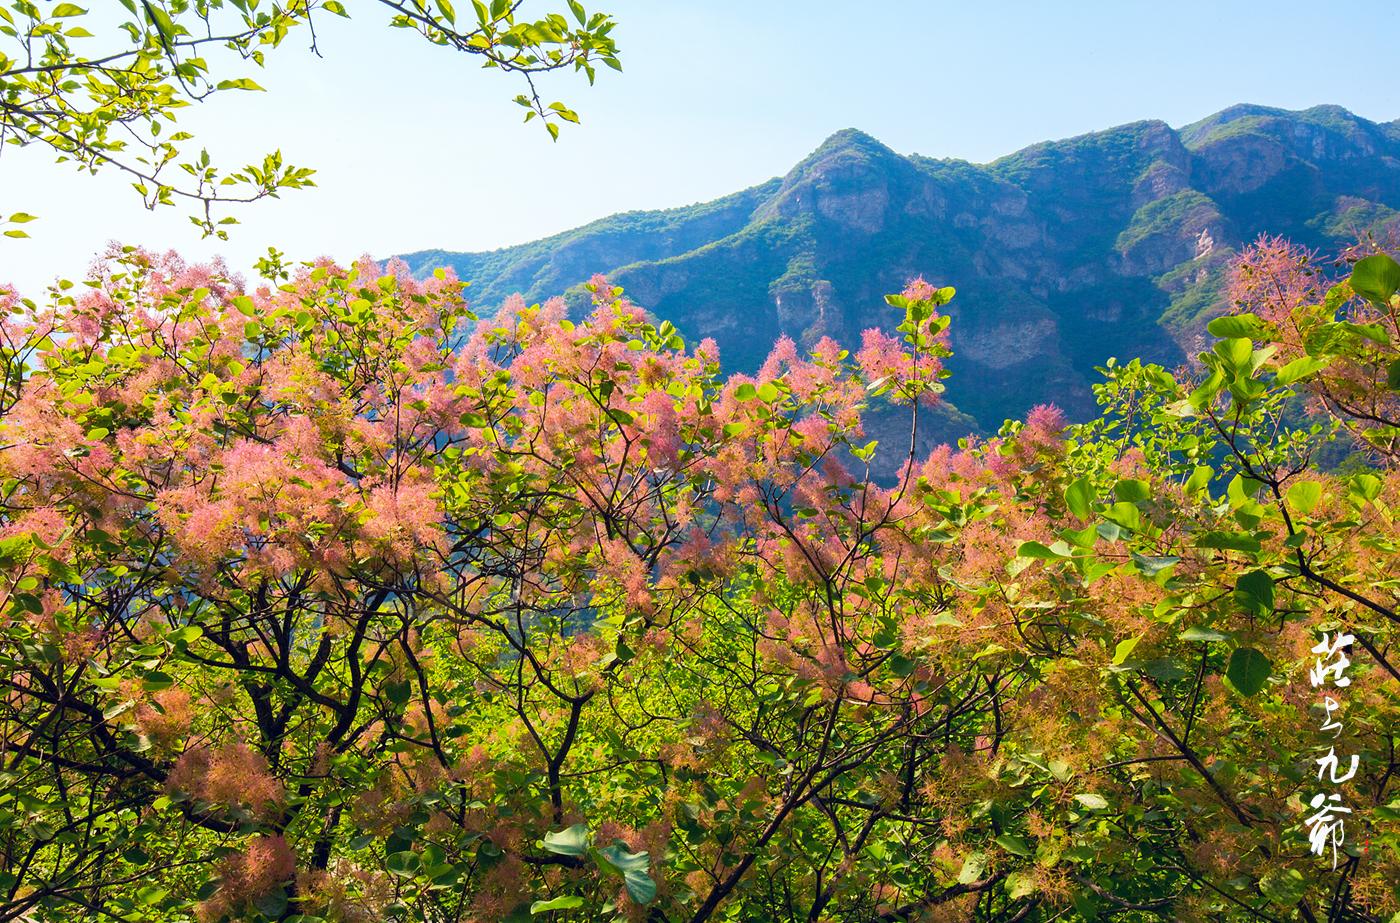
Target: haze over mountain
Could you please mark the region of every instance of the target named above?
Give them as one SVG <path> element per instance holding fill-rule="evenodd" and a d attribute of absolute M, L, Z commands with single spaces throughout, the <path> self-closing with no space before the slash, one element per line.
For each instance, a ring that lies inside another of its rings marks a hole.
<path fill-rule="evenodd" d="M 1073 138 L 1037 144 L 988 164 L 898 154 L 856 129 L 837 132 L 785 176 L 708 203 L 670 210 L 621 214 L 539 241 L 487 253 L 417 252 L 403 257 L 416 273 L 450 265 L 467 281 L 479 311 L 518 291 L 533 301 L 564 292 L 602 271 L 639 303 L 675 323 L 688 338 L 715 337 L 726 369 L 752 371 L 781 333 L 809 345 L 825 333 L 855 347 L 865 327 L 898 323 L 881 298 L 915 275 L 956 287 L 948 398 L 987 431 L 1039 402 L 1055 401 L 1074 417 L 1088 416 L 1096 366 L 1111 356 L 1177 363 L 1202 345 L 1204 321 L 1221 310 L 1223 270 L 1231 254 L 1262 233 L 1280 234 L 1310 246 L 1332 251 L 1366 232 L 1400 226 L 1400 120 L 1376 124 L 1333 105 L 1294 112 L 1241 104 L 1177 130 L 1160 121 L 1143 121 Z M 969 428 L 969 419 L 950 411 L 928 437 L 947 438 Z"/>

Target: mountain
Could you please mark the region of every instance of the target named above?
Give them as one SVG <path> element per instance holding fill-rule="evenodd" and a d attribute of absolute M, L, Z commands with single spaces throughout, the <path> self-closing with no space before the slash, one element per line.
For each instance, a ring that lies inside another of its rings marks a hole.
<path fill-rule="evenodd" d="M 1241 104 L 1177 130 L 1160 121 L 1145 121 L 1030 147 L 988 164 L 899 154 L 856 129 L 838 132 L 783 177 L 708 203 L 670 210 L 621 214 L 539 241 L 488 253 L 418 252 L 403 257 L 415 273 L 449 265 L 469 281 L 479 310 L 518 290 L 531 301 L 566 292 L 595 272 L 604 272 L 636 301 L 676 324 L 688 338 L 715 337 L 727 369 L 752 371 L 781 333 L 808 345 L 826 333 L 854 345 L 865 327 L 898 323 L 881 298 L 916 275 L 954 286 L 950 401 L 988 431 L 1039 402 L 1055 401 L 1074 418 L 1091 413 L 1094 367 L 1110 356 L 1144 358 L 1173 365 L 1201 347 L 1204 322 L 1222 309 L 1223 275 L 1231 254 L 1262 233 L 1275 233 L 1324 250 L 1346 245 L 1365 232 L 1400 228 L 1400 122 L 1373 123 L 1332 105 L 1296 112 Z M 950 408 L 931 434 L 947 438 L 973 422 Z"/>

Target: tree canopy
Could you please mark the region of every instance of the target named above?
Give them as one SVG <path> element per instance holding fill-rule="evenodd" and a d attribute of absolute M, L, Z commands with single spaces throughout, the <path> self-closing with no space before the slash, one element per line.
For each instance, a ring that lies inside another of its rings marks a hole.
<path fill-rule="evenodd" d="M 0 917 L 40 920 L 710 920 L 1389 919 L 1400 910 L 1400 802 L 1393 791 L 1397 762 L 1395 375 L 1400 266 L 1381 253 L 1326 281 L 1285 248 L 1260 247 L 1235 267 L 1241 312 L 1212 323 L 1220 338 L 1192 372 L 1129 362 L 1105 366 L 1098 419 L 1074 426 L 1048 405 L 990 438 L 916 455 L 861 437 L 861 412 L 876 399 L 905 406 L 912 430 L 941 393 L 950 289 L 917 280 L 889 301 L 899 336 L 872 331 L 853 354 L 827 338 L 804 350 L 783 339 L 757 374 L 724 376 L 712 342 L 688 343 L 595 277 L 589 316 L 569 320 L 559 299 L 475 318 L 450 273 L 419 281 L 393 266 L 271 265 L 259 284 L 128 248 L 42 305 L 6 292 L 0 436 Z M 1334 796 L 1353 813 L 1321 857 L 1308 838 L 1314 799 Z M 1359 446 L 1354 463 L 1323 471 L 1316 454 L 1342 436 Z M 893 483 L 871 479 L 869 461 L 887 451 L 905 460 Z"/>
<path fill-rule="evenodd" d="M 621 68 L 610 15 L 589 12 L 575 0 L 548 12 L 519 0 L 474 1 L 460 13 L 446 0 L 124 0 L 96 13 L 70 2 L 15 0 L 0 9 L 0 143 L 51 147 L 58 159 L 85 171 L 113 170 L 126 174 L 147 207 L 182 204 L 205 236 L 225 237 L 236 217 L 216 214 L 216 206 L 246 203 L 312 184 L 313 169 L 286 164 L 279 150 L 233 170 L 220 166 L 177 121 L 180 109 L 222 93 L 262 89 L 248 74 L 290 40 L 303 41 L 318 55 L 316 23 L 378 7 L 388 14 L 390 27 L 416 32 L 424 41 L 479 59 L 484 66 L 521 76 L 527 89 L 515 99 L 557 139 L 560 122 L 578 122 L 578 115 L 561 101 L 543 102 L 535 78 L 558 69 L 582 72 L 592 84 L 598 66 Z M 31 213 L 0 215 L 6 236 L 22 237 Z"/>

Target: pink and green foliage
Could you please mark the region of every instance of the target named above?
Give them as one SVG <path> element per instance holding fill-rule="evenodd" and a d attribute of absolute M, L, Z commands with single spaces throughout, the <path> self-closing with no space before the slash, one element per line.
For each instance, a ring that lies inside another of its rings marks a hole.
<path fill-rule="evenodd" d="M 1400 269 L 1389 255 L 1370 246 L 1357 247 L 1349 254 L 1350 272 L 1346 280 L 1330 278 L 1325 265 L 1319 265 L 1317 255 L 1279 238 L 1263 238 L 1236 260 L 1229 294 L 1240 313 L 1214 322 L 1222 336 L 1255 335 L 1269 340 L 1284 361 L 1283 384 L 1301 382 L 1316 409 L 1330 417 L 1363 447 L 1394 462 L 1400 455 L 1400 309 L 1393 302 L 1393 293 L 1400 280 Z"/>
<path fill-rule="evenodd" d="M 1109 368 L 1100 420 L 1073 428 L 1050 406 L 986 441 L 921 456 L 861 439 L 861 410 L 875 393 L 907 405 L 912 429 L 940 392 L 950 289 L 917 281 L 889 300 L 903 339 L 870 333 L 854 357 L 827 339 L 804 354 L 785 339 L 756 375 L 724 377 L 712 342 L 692 347 L 595 276 L 591 314 L 571 320 L 558 300 L 474 318 L 449 273 L 421 282 L 392 267 L 265 264 L 265 282 L 249 288 L 222 271 L 126 249 L 40 306 L 6 293 L 0 463 L 0 730 L 0 917 L 37 919 L 580 920 L 1248 919 L 1396 913 L 1400 808 L 1394 801 L 1394 513 L 1400 481 L 1393 466 L 1336 476 L 1307 467 L 1324 429 L 1288 430 L 1279 353 L 1227 339 L 1203 388 L 1137 363 Z M 1358 636 L 1344 744 L 1363 759 L 1348 791 L 1356 837 L 1337 872 L 1309 854 L 1301 828 L 1319 736 L 1307 670 L 1320 627 Z M 904 459 L 891 483 L 870 478 L 876 452 Z"/>

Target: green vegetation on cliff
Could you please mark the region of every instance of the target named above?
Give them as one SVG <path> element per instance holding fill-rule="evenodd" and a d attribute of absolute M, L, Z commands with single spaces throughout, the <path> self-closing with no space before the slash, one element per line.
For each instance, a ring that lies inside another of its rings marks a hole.
<path fill-rule="evenodd" d="M 1294 112 L 1238 105 L 1176 131 L 1162 121 L 1145 121 L 1030 147 L 986 165 L 897 153 L 868 135 L 849 128 L 833 135 L 786 175 L 716 201 L 679 209 L 618 215 L 548 239 L 488 253 L 419 252 L 404 257 L 417 273 L 446 264 L 471 283 L 476 305 L 490 308 L 517 290 L 533 301 L 564 292 L 600 270 L 692 340 L 713 336 L 730 368 L 755 369 L 781 333 L 809 346 L 825 334 L 850 342 L 869 326 L 888 325 L 880 295 L 921 274 L 933 282 L 957 279 L 950 401 L 988 430 L 1050 399 L 1080 419 L 1091 412 L 1093 369 L 1110 356 L 1179 363 L 1221 309 L 1221 279 L 1231 254 L 1263 232 L 1284 233 L 1300 244 L 1332 251 L 1365 232 L 1385 233 L 1400 211 L 1400 126 L 1369 122 L 1332 105 Z"/>

